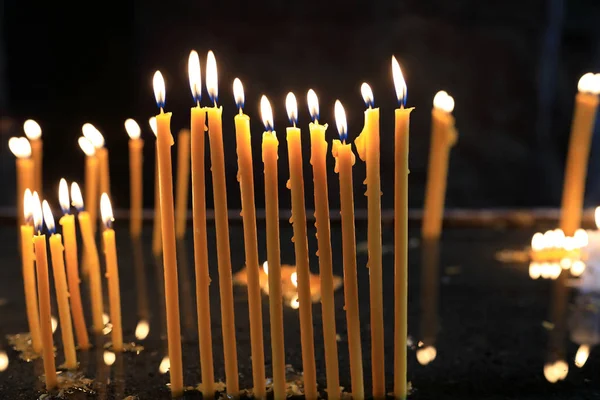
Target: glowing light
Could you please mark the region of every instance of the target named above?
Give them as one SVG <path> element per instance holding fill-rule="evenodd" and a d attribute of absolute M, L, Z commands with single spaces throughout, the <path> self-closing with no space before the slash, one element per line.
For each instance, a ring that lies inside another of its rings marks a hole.
<path fill-rule="evenodd" d="M 159 372 L 162 374 L 164 374 L 168 372 L 170 368 L 170 360 L 168 356 L 165 356 L 161 361 L 160 365 L 159 366 Z"/>
<path fill-rule="evenodd" d="M 150 331 L 150 326 L 147 320 L 140 320 L 137 325 L 135 331 L 135 335 L 138 340 L 144 340 L 148 335 Z"/>
<path fill-rule="evenodd" d="M 24 122 L 23 127 L 25 134 L 29 140 L 36 140 L 40 138 L 42 134 L 42 131 L 40 126 L 35 120 L 29 119 Z"/>
<path fill-rule="evenodd" d="M 32 193 L 30 189 L 26 189 L 24 193 L 24 205 L 23 203 L 24 220 L 28 223 L 29 223 L 33 216 L 33 207 L 32 200 L 33 202 L 33 197 Z"/>
<path fill-rule="evenodd" d="M 93 145 L 97 149 L 102 148 L 105 143 L 104 138 L 100 131 L 90 123 L 87 123 L 82 126 L 82 130 L 83 136 L 89 140 Z"/>
<path fill-rule="evenodd" d="M 586 268 L 586 264 L 582 261 L 581 260 L 577 260 L 572 263 L 570 270 L 572 275 L 576 277 L 578 277 L 582 275 Z"/>
<path fill-rule="evenodd" d="M 72 182 L 71 187 L 71 196 L 72 204 L 77 210 L 81 212 L 84 208 L 84 204 L 82 195 L 79 186 L 76 182 Z"/>
<path fill-rule="evenodd" d="M 392 56 L 392 72 L 395 89 L 399 105 L 403 105 L 401 106 L 405 108 L 407 96 L 407 86 L 400 68 L 399 64 L 394 56 Z"/>
<path fill-rule="evenodd" d="M 556 280 L 560 275 L 562 271 L 562 269 L 559 263 L 555 262 L 554 262 L 550 264 L 550 278 L 554 280 Z"/>
<path fill-rule="evenodd" d="M 565 237 L 566 237 L 563 231 L 562 230 L 558 228 L 554 230 L 554 243 L 555 241 L 554 247 L 559 248 L 560 248 L 564 247 Z"/>
<path fill-rule="evenodd" d="M 367 83 L 363 83 L 361 86 L 361 93 L 366 106 L 371 109 L 374 105 L 374 96 L 371 88 Z"/>
<path fill-rule="evenodd" d="M 57 329 L 58 325 L 58 321 L 56 317 L 52 316 L 51 317 L 51 321 L 52 333 L 56 333 L 55 332 Z"/>
<path fill-rule="evenodd" d="M 544 366 L 544 375 L 548 382 L 552 383 L 556 383 L 560 380 L 564 380 L 568 374 L 568 365 L 564 360 L 560 360 L 553 363 L 549 363 Z"/>
<path fill-rule="evenodd" d="M 149 118 L 149 125 L 151 129 L 155 136 L 157 135 L 157 126 L 156 117 L 152 116 L 154 117 Z"/>
<path fill-rule="evenodd" d="M 263 95 L 261 98 L 261 104 L 260 102 L 261 110 L 261 114 L 264 126 L 265 126 L 265 130 L 269 132 L 273 132 L 274 130 L 273 118 L 273 114 L 271 106 L 269 101 L 266 96 Z"/>
<path fill-rule="evenodd" d="M 298 309 L 299 307 L 299 299 L 297 295 L 294 295 L 292 299 L 291 299 L 289 304 L 292 309 Z"/>
<path fill-rule="evenodd" d="M 586 363 L 589 356 L 590 351 L 590 347 L 587 345 L 581 345 L 578 349 L 575 358 L 575 364 L 578 368 L 582 368 L 585 364 Z"/>
<path fill-rule="evenodd" d="M 53 215 L 49 205 L 47 201 L 45 200 L 42 202 L 43 218 L 46 226 L 49 232 L 53 234 L 55 231 L 55 223 Z"/>
<path fill-rule="evenodd" d="M 582 76 L 578 82 L 578 91 L 585 93 L 598 94 L 600 91 L 600 84 L 598 75 L 594 75 L 593 73 L 587 73 Z"/>
<path fill-rule="evenodd" d="M 537 251 L 543 250 L 545 247 L 545 239 L 543 234 L 539 232 L 538 232 L 533 235 L 531 242 L 531 246 L 532 250 Z"/>
<path fill-rule="evenodd" d="M 289 92 L 286 97 L 286 109 L 289 121 L 295 127 L 298 120 L 298 112 L 297 103 L 295 95 L 291 92 Z"/>
<path fill-rule="evenodd" d="M 24 137 L 11 137 L 8 142 L 9 148 L 14 155 L 18 158 L 29 158 L 31 155 L 31 146 L 28 140 Z"/>
<path fill-rule="evenodd" d="M 562 269 L 566 270 L 567 269 L 571 268 L 572 264 L 572 259 L 568 258 L 562 258 L 559 263 Z"/>
<path fill-rule="evenodd" d="M 432 362 L 436 358 L 437 354 L 437 351 L 435 347 L 431 346 L 426 346 L 426 347 L 418 349 L 416 353 L 417 358 L 418 362 L 422 365 L 427 365 Z"/>
<path fill-rule="evenodd" d="M 563 246 L 564 250 L 568 251 L 572 251 L 578 248 L 577 242 L 575 238 L 573 237 L 565 237 L 563 242 Z"/>
<path fill-rule="evenodd" d="M 194 49 L 190 53 L 188 60 L 188 73 L 191 92 L 194 100 L 198 104 L 200 103 L 202 91 L 201 80 L 201 70 L 199 58 L 198 54 Z"/>
<path fill-rule="evenodd" d="M 313 121 L 313 122 L 317 122 L 319 118 L 320 114 L 318 97 L 317 97 L 316 93 L 313 89 L 309 89 L 307 93 L 307 102 L 309 110 L 309 112 Z"/>
<path fill-rule="evenodd" d="M 265 261 L 262 266 L 264 272 L 267 276 L 269 272 L 268 265 L 268 261 Z"/>
<path fill-rule="evenodd" d="M 110 366 L 112 366 L 116 360 L 116 354 L 113 352 L 105 350 L 103 354 L 103 358 L 105 365 Z"/>
<path fill-rule="evenodd" d="M 297 272 L 293 272 L 290 276 L 290 279 L 292 283 L 296 288 L 298 287 L 298 283 Z"/>
<path fill-rule="evenodd" d="M 587 231 L 583 229 L 577 229 L 575 232 L 574 237 L 575 243 L 577 247 L 581 248 L 586 247 L 589 243 L 589 237 Z"/>
<path fill-rule="evenodd" d="M 110 200 L 107 193 L 102 193 L 100 201 L 101 216 L 104 224 L 107 229 L 110 229 L 114 220 L 112 208 Z"/>
<path fill-rule="evenodd" d="M 103 321 L 103 324 L 106 325 L 110 322 L 110 318 L 108 314 L 107 313 L 103 313 L 102 317 Z"/>
<path fill-rule="evenodd" d="M 206 82 L 207 88 L 211 101 L 216 105 L 218 98 L 218 77 L 216 59 L 213 52 L 209 50 L 207 57 L 207 63 Z"/>
<path fill-rule="evenodd" d="M 90 140 L 85 137 L 81 136 L 83 137 L 79 137 L 78 142 L 79 145 L 82 150 L 85 154 L 87 156 L 92 156 L 94 155 L 96 150 L 94 146 Z"/>
<path fill-rule="evenodd" d="M 531 279 L 538 279 L 541 275 L 541 266 L 539 263 L 535 262 L 531 262 L 529 266 L 529 275 Z"/>
<path fill-rule="evenodd" d="M 239 78 L 235 78 L 233 84 L 233 90 L 235 102 L 241 113 L 241 111 L 244 105 L 245 101 L 245 97 L 244 92 L 243 85 L 240 79 Z"/>
<path fill-rule="evenodd" d="M 141 129 L 138 123 L 133 119 L 129 118 L 124 122 L 125 129 L 128 135 L 132 140 L 139 139 L 141 134 Z"/>
<path fill-rule="evenodd" d="M 41 203 L 37 192 L 33 192 L 31 200 L 31 208 L 33 219 L 35 229 L 38 233 L 42 231 L 43 225 L 43 213 Z"/>
<path fill-rule="evenodd" d="M 166 93 L 165 82 L 163 77 L 160 71 L 156 71 L 153 77 L 153 87 L 156 103 L 158 107 L 162 110 L 165 106 L 166 100 Z"/>
<path fill-rule="evenodd" d="M 347 123 L 346 114 L 343 106 L 339 100 L 336 100 L 334 108 L 334 111 L 337 129 L 341 141 L 344 142 L 347 140 Z"/>
<path fill-rule="evenodd" d="M 555 232 L 551 230 L 549 230 L 544 233 L 544 238 L 546 246 L 546 248 L 551 248 L 555 247 L 556 244 L 555 239 Z"/>
<path fill-rule="evenodd" d="M 439 91 L 434 97 L 433 104 L 435 108 L 447 112 L 445 113 L 450 113 L 453 111 L 455 104 L 453 97 L 449 95 L 446 91 Z"/>
<path fill-rule="evenodd" d="M 597 229 L 600 229 L 600 206 L 595 208 L 595 222 Z"/>
<path fill-rule="evenodd" d="M 9 364 L 9 359 L 5 351 L 0 351 L 0 372 L 2 372 L 6 370 Z"/>
<path fill-rule="evenodd" d="M 62 210 L 64 214 L 69 214 L 70 206 L 69 194 L 68 185 L 65 179 L 61 178 L 59 185 L 59 202 L 61 209 Z"/>

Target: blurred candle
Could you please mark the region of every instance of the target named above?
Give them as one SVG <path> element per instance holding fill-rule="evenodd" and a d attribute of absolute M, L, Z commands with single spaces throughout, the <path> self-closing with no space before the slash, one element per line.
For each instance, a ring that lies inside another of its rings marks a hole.
<path fill-rule="evenodd" d="M 19 225 L 23 225 L 23 221 L 24 215 L 23 211 L 24 199 L 24 195 L 26 188 L 32 190 L 34 186 L 34 166 L 33 161 L 30 157 L 32 152 L 30 143 L 25 137 L 13 137 L 9 139 L 9 148 L 16 158 L 16 171 L 17 183 L 16 187 L 17 199 L 17 220 Z"/>
<path fill-rule="evenodd" d="M 179 240 L 184 239 L 187 225 L 187 220 L 190 171 L 190 131 L 187 129 L 181 129 L 178 134 L 177 149 L 177 164 L 176 197 L 176 207 L 175 211 L 176 219 L 176 238 Z"/>
<path fill-rule="evenodd" d="M 296 127 L 297 117 L 297 109 L 295 96 L 292 101 L 293 94 L 289 94 L 285 101 L 289 120 L 293 126 L 286 129 L 287 135 L 290 181 L 292 213 L 293 239 L 295 250 L 298 284 L 298 295 L 302 354 L 305 397 L 309 399 L 316 399 L 318 395 L 316 380 L 312 310 L 310 286 L 310 275 L 307 237 L 302 154 L 300 129 Z"/>
<path fill-rule="evenodd" d="M 161 73 L 157 71 L 154 76 L 153 84 L 156 101 L 161 113 L 156 116 L 157 130 L 157 145 L 160 195 L 161 221 L 166 307 L 168 348 L 170 363 L 171 391 L 174 397 L 182 395 L 183 391 L 183 382 L 182 359 L 180 324 L 179 297 L 175 233 L 175 224 L 171 156 L 171 147 L 174 143 L 170 130 L 171 113 L 164 113 L 164 109 L 166 92 L 164 80 Z"/>
<path fill-rule="evenodd" d="M 32 152 L 32 156 L 34 167 L 34 181 L 32 190 L 42 193 L 42 186 L 43 142 L 41 138 L 42 132 L 40 125 L 34 120 L 29 119 L 24 122 L 23 128 L 26 136 L 30 143 Z"/>
<path fill-rule="evenodd" d="M 133 238 L 140 238 L 142 227 L 143 188 L 143 151 L 144 141 L 140 138 L 141 130 L 136 121 L 128 118 L 125 122 L 125 129 L 130 139 L 129 144 L 130 195 L 130 233 Z"/>
<path fill-rule="evenodd" d="M 328 399 L 340 399 L 339 373 L 335 317 L 331 240 L 328 194 L 327 169 L 326 163 L 328 146 L 325 136 L 327 124 L 323 125 L 319 124 L 319 105 L 316 93 L 310 88 L 307 96 L 308 106 L 312 121 L 309 126 L 311 145 L 311 156 L 310 161 L 313 170 L 316 231 L 318 246 L 319 270 L 321 286 L 321 297 L 323 332 L 325 355 Z M 295 99 L 292 93 L 290 99 Z"/>
<path fill-rule="evenodd" d="M 92 225 L 92 237 L 94 237 L 96 230 L 96 225 L 99 195 L 98 197 L 98 180 L 99 174 L 98 169 L 99 163 L 95 148 L 91 141 L 85 137 L 79 137 L 78 142 L 80 147 L 86 156 L 85 167 L 85 203 L 87 206 L 89 215 Z M 88 254 L 84 252 L 84 259 L 87 263 Z"/>
<path fill-rule="evenodd" d="M 108 150 L 105 146 L 105 141 L 103 136 L 97 128 L 89 123 L 85 123 L 82 128 L 83 135 L 91 141 L 96 150 L 96 155 L 98 159 L 99 171 L 99 193 L 106 193 L 110 195 L 110 182 L 109 161 Z"/>
<path fill-rule="evenodd" d="M 154 207 L 153 230 L 153 236 L 152 247 L 154 256 L 159 257 L 162 252 L 162 242 L 161 223 L 160 200 L 159 178 L 158 163 L 158 149 L 155 145 L 155 171 L 154 186 L 155 190 L 154 197 Z M 149 120 L 149 124 L 155 136 L 157 135 L 156 117 L 151 117 Z"/>
<path fill-rule="evenodd" d="M 599 101 L 598 95 L 600 91 L 600 74 L 587 73 L 580 78 L 578 85 L 578 93 L 575 100 L 575 106 L 571 128 L 568 152 L 565 169 L 560 221 L 559 225 L 567 236 L 573 236 L 575 231 L 580 227 L 582 210 L 584 203 L 585 184 L 587 172 L 591 140 Z"/>

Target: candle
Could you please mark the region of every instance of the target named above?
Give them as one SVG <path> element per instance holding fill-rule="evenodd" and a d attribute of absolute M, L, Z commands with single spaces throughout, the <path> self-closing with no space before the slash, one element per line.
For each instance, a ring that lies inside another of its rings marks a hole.
<path fill-rule="evenodd" d="M 454 125 L 454 118 L 451 114 L 454 108 L 454 99 L 444 91 L 439 91 L 434 98 L 432 114 L 432 132 L 429 159 L 428 174 L 426 186 L 422 233 L 424 239 L 439 239 L 442 225 L 447 180 L 449 153 L 451 148 L 457 140 L 457 134 Z"/>
<path fill-rule="evenodd" d="M 414 108 L 405 109 L 407 94 L 407 88 L 399 65 L 396 59 L 392 55 L 392 71 L 399 107 L 395 112 L 395 179 L 394 210 L 394 275 L 395 299 L 394 370 L 394 394 L 396 399 L 406 399 L 408 394 L 407 377 L 407 360 L 408 286 L 408 201 L 409 153 L 409 130 L 410 114 Z"/>
<path fill-rule="evenodd" d="M 27 188 L 24 195 L 24 222 L 21 226 L 21 248 L 22 268 L 27 315 L 33 350 L 39 354 L 42 350 L 42 345 L 38 310 L 37 289 L 35 274 L 34 255 L 32 241 L 33 237 L 32 214 L 32 192 Z"/>
<path fill-rule="evenodd" d="M 110 180 L 108 150 L 105 146 L 105 141 L 103 136 L 97 128 L 89 123 L 85 123 L 82 128 L 83 135 L 91 141 L 96 150 L 96 155 L 98 159 L 99 171 L 99 193 L 106 193 L 110 194 Z"/>
<path fill-rule="evenodd" d="M 280 249 L 279 216 L 278 185 L 278 147 L 279 143 L 274 129 L 272 109 L 267 98 L 262 95 L 261 102 L 261 114 L 265 129 L 262 140 L 262 157 L 264 165 L 266 223 L 267 247 L 267 259 L 269 268 L 268 283 L 270 318 L 270 323 L 274 398 L 284 398 L 286 394 L 286 376 L 284 338 L 281 269 Z"/>
<path fill-rule="evenodd" d="M 104 247 L 106 268 L 106 276 L 108 280 L 110 311 L 110 315 L 112 326 L 111 334 L 113 350 L 117 352 L 123 351 L 120 290 L 117 253 L 116 254 L 115 232 L 112 228 L 113 216 L 112 207 L 107 194 L 103 193 L 100 201 L 101 217 L 105 227 L 102 234 Z"/>
<path fill-rule="evenodd" d="M 78 144 L 86 156 L 85 167 L 85 203 L 88 208 L 89 217 L 92 222 L 92 238 L 94 237 L 96 230 L 96 226 L 95 222 L 97 218 L 98 202 L 99 197 L 98 194 L 98 159 L 96 155 L 96 149 L 90 140 L 85 137 L 80 137 L 78 140 Z M 88 268 L 87 262 L 89 257 L 86 245 L 86 249 L 84 253 L 85 267 Z"/>
<path fill-rule="evenodd" d="M 310 88 L 307 97 L 309 111 L 313 122 L 309 124 L 311 147 L 311 157 L 310 161 L 313 170 L 314 190 L 315 212 L 318 247 L 319 267 L 321 283 L 321 295 L 322 317 L 326 367 L 327 387 L 328 398 L 335 399 L 340 399 L 339 373 L 335 318 L 335 310 L 333 280 L 331 240 L 326 159 L 328 146 L 325 136 L 327 125 L 318 124 L 319 112 L 319 105 L 316 93 Z"/>
<path fill-rule="evenodd" d="M 347 324 L 349 353 L 351 375 L 352 395 L 358 399 L 364 398 L 364 388 L 362 354 L 358 297 L 358 289 L 356 259 L 356 246 L 352 168 L 355 162 L 355 157 L 350 144 L 346 144 L 347 136 L 346 114 L 342 105 L 338 99 L 335 104 L 335 117 L 340 139 L 333 142 L 332 152 L 336 160 L 335 172 L 339 174 L 343 261 L 344 273 L 344 293 Z"/>
<path fill-rule="evenodd" d="M 58 386 L 54 356 L 54 346 L 52 334 L 53 333 L 51 317 L 50 290 L 48 270 L 46 240 L 46 236 L 41 233 L 43 226 L 43 216 L 42 209 L 37 192 L 34 192 L 32 199 L 32 205 L 34 225 L 37 233 L 33 238 L 33 242 L 35 250 L 36 265 L 38 288 L 39 312 L 41 337 L 42 341 L 42 354 L 46 387 L 48 391 Z"/>
<path fill-rule="evenodd" d="M 32 156 L 34 167 L 34 180 L 33 189 L 39 193 L 42 193 L 42 170 L 43 148 L 43 142 L 41 138 L 42 132 L 40 125 L 36 121 L 29 119 L 24 122 L 23 127 L 26 136 L 30 143 L 32 152 Z"/>
<path fill-rule="evenodd" d="M 140 138 L 141 130 L 136 121 L 132 119 L 125 120 L 125 128 L 129 138 L 129 158 L 130 180 L 130 233 L 133 238 L 137 238 L 141 235 L 142 223 L 143 191 L 143 151 L 144 141 Z"/>
<path fill-rule="evenodd" d="M 196 289 L 200 358 L 202 378 L 202 393 L 204 397 L 212 397 L 214 393 L 214 370 L 212 345 L 211 319 L 209 289 L 210 281 L 208 259 L 206 220 L 205 167 L 205 124 L 206 114 L 205 109 L 200 107 L 201 91 L 201 78 L 199 58 L 197 52 L 191 51 L 189 58 L 188 69 L 191 90 L 196 106 L 191 108 L 191 150 L 193 229 L 194 251 L 196 282 Z"/>
<path fill-rule="evenodd" d="M 190 131 L 187 129 L 183 129 L 179 131 L 177 145 L 177 165 L 176 208 L 175 212 L 176 218 L 176 238 L 179 240 L 184 239 L 187 225 L 188 200 L 190 173 Z"/>
<path fill-rule="evenodd" d="M 89 270 L 89 287 L 91 302 L 93 330 L 96 333 L 101 333 L 104 327 L 103 316 L 103 304 L 102 285 L 99 258 L 94 235 L 93 220 L 89 212 L 84 210 L 84 201 L 79 187 L 77 183 L 73 182 L 71 186 L 71 197 L 73 206 L 78 210 L 78 218 L 82 239 L 84 246 L 84 254 L 86 254 L 86 260 Z"/>
<path fill-rule="evenodd" d="M 287 136 L 291 194 L 293 237 L 295 249 L 298 283 L 298 295 L 301 339 L 304 383 L 305 397 L 309 399 L 316 399 L 318 395 L 316 383 L 312 307 L 310 289 L 310 275 L 306 226 L 306 212 L 305 207 L 302 154 L 300 129 L 296 127 L 297 117 L 297 110 L 295 97 L 290 92 L 286 99 L 286 106 L 289 119 L 293 126 L 287 128 Z"/>
<path fill-rule="evenodd" d="M 370 298 L 371 350 L 373 394 L 373 398 L 385 398 L 385 377 L 383 320 L 382 271 L 381 210 L 380 163 L 379 109 L 374 107 L 374 97 L 369 84 L 364 83 L 361 87 L 362 96 L 368 108 L 365 112 L 365 125 L 360 135 L 355 141 L 358 153 L 361 159 L 366 162 L 368 209 L 368 264 L 370 280 Z"/>
<path fill-rule="evenodd" d="M 31 158 L 31 147 L 29 141 L 23 137 L 13 137 L 9 139 L 9 148 L 16 158 L 16 173 L 17 183 L 16 187 L 17 199 L 17 220 L 19 225 L 23 224 L 24 212 L 23 214 L 24 194 L 26 189 L 33 189 L 34 185 L 34 166 L 33 161 Z"/>
<path fill-rule="evenodd" d="M 153 231 L 153 241 L 152 247 L 154 256 L 159 257 L 162 252 L 162 242 L 161 223 L 160 200 L 159 180 L 158 161 L 158 154 L 157 147 L 155 147 L 156 152 L 155 155 L 155 171 L 154 186 L 155 190 L 154 197 L 154 208 Z M 156 117 L 151 117 L 149 120 L 149 124 L 155 136 L 157 135 Z"/>
<path fill-rule="evenodd" d="M 80 280 L 78 268 L 78 261 L 77 240 L 76 236 L 74 215 L 70 215 L 70 208 L 69 189 L 66 181 L 64 178 L 60 180 L 59 189 L 59 201 L 63 214 L 58 223 L 62 226 L 67 273 L 70 304 L 78 343 L 81 350 L 87 350 L 90 346 L 83 310 L 79 285 L 80 285 Z"/>
<path fill-rule="evenodd" d="M 241 81 L 237 77 L 233 84 L 234 97 L 239 113 L 234 117 L 236 136 L 236 148 L 238 159 L 238 178 L 240 186 L 242 209 L 246 266 L 248 271 L 248 295 L 250 326 L 252 367 L 254 388 L 253 393 L 256 398 L 266 398 L 264 351 L 262 321 L 262 310 L 260 285 L 257 235 L 253 169 L 250 124 L 250 118 L 243 113 L 244 93 Z"/>
<path fill-rule="evenodd" d="M 221 305 L 222 328 L 227 394 L 232 395 L 237 395 L 239 391 L 237 356 L 235 330 L 232 278 L 227 200 L 227 190 L 226 186 L 222 131 L 222 108 L 217 106 L 218 88 L 218 82 L 216 61 L 213 52 L 209 51 L 207 59 L 207 87 L 210 98 L 215 106 L 207 109 L 208 115 L 211 168 L 213 180 L 213 191 L 216 235 Z"/>
<path fill-rule="evenodd" d="M 63 254 L 64 249 L 61 235 L 55 233 L 55 225 L 53 216 L 48 203 L 45 199 L 42 204 L 44 221 L 47 229 L 50 233 L 49 241 L 51 253 L 54 278 L 59 314 L 65 361 L 65 367 L 68 369 L 77 369 L 77 363 L 71 318 L 71 313 L 69 303 L 69 292 L 67 284 Z"/>
<path fill-rule="evenodd" d="M 592 134 L 595 123 L 595 119 L 599 101 L 598 95 L 600 91 L 600 75 L 595 75 L 590 72 L 581 77 L 578 84 L 578 92 L 576 99 L 570 136 L 569 147 L 565 169 L 560 221 L 559 225 L 568 236 L 572 236 L 580 226 L 584 197 L 585 185 Z"/>
<path fill-rule="evenodd" d="M 181 343 L 179 301 L 175 230 L 171 153 L 171 147 L 173 143 L 173 138 L 170 131 L 170 125 L 171 113 L 164 113 L 164 109 L 166 93 L 164 80 L 161 73 L 157 71 L 154 76 L 153 84 L 157 104 L 160 110 L 160 114 L 156 116 L 157 128 L 157 144 L 159 179 L 161 222 L 166 307 L 168 348 L 170 363 L 171 389 L 173 396 L 179 396 L 183 394 L 183 379 Z"/>

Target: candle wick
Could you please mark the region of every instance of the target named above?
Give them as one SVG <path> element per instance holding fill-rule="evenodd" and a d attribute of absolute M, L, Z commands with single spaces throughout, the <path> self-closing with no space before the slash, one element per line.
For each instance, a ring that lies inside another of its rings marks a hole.
<path fill-rule="evenodd" d="M 241 106 L 239 108 L 239 114 L 242 115 L 243 115 L 243 110 Z"/>
<path fill-rule="evenodd" d="M 196 106 L 199 107 L 200 107 L 200 102 L 198 99 L 196 102 Z"/>
<path fill-rule="evenodd" d="M 164 114 L 164 110 L 163 107 L 160 107 L 160 114 Z"/>

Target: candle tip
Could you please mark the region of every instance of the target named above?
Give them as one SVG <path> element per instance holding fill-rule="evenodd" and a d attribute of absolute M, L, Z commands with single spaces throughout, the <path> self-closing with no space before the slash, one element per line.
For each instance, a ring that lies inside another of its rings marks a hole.
<path fill-rule="evenodd" d="M 244 106 L 245 100 L 245 96 L 243 87 L 242 83 L 240 79 L 236 77 L 234 80 L 233 85 L 233 90 L 235 102 L 241 114 Z"/>
<path fill-rule="evenodd" d="M 61 178 L 59 185 L 59 204 L 64 215 L 69 214 L 70 208 L 70 203 L 68 186 L 67 181 L 63 178 Z"/>
<path fill-rule="evenodd" d="M 166 99 L 166 93 L 165 82 L 163 76 L 160 71 L 156 71 L 153 78 L 153 88 L 155 96 L 156 103 L 159 108 L 161 112 L 165 105 Z"/>
<path fill-rule="evenodd" d="M 152 117 L 150 117 L 148 122 L 151 129 L 155 136 L 157 135 L 157 126 L 156 117 L 154 116 Z"/>
<path fill-rule="evenodd" d="M 451 113 L 455 107 L 455 103 L 453 97 L 448 94 L 447 92 L 442 90 L 435 94 L 433 102 L 434 108 L 436 108 L 446 112 L 447 113 Z"/>
<path fill-rule="evenodd" d="M 29 224 L 32 221 L 33 217 L 33 195 L 30 189 L 28 188 L 27 188 L 24 193 L 23 204 L 24 219 L 25 223 Z"/>
<path fill-rule="evenodd" d="M 274 128 L 272 108 L 268 99 L 264 94 L 261 98 L 261 104 L 260 102 L 261 110 L 261 114 L 264 126 L 267 132 L 272 132 Z"/>
<path fill-rule="evenodd" d="M 87 157 L 88 156 L 92 156 L 94 155 L 96 150 L 94 146 L 90 140 L 83 136 L 78 138 L 78 143 L 80 147 Z"/>
<path fill-rule="evenodd" d="M 334 108 L 335 119 L 340 139 L 344 143 L 347 139 L 347 120 L 345 111 L 343 106 L 339 100 L 336 100 Z"/>
<path fill-rule="evenodd" d="M 289 92 L 286 97 L 286 109 L 289 121 L 295 127 L 298 121 L 298 114 L 297 101 L 295 95 L 291 92 Z"/>
<path fill-rule="evenodd" d="M 209 51 L 207 56 L 206 77 L 206 84 L 208 92 L 210 98 L 212 103 L 216 106 L 218 99 L 218 79 L 216 59 L 214 53 L 211 51 Z"/>
<path fill-rule="evenodd" d="M 399 64 L 395 57 L 396 56 L 392 56 L 392 71 L 395 88 L 399 105 L 404 108 L 406 106 L 407 94 L 407 86 L 405 81 Z"/>
<path fill-rule="evenodd" d="M 31 147 L 30 143 L 28 139 L 24 137 L 11 137 L 8 142 L 9 148 L 14 155 L 18 158 L 29 158 L 31 155 Z"/>
<path fill-rule="evenodd" d="M 369 108 L 373 108 L 374 106 L 374 96 L 371 88 L 366 82 L 361 85 L 361 93 L 366 106 Z"/>
<path fill-rule="evenodd" d="M 85 138 L 86 138 L 91 142 L 93 146 L 97 149 L 104 147 L 105 142 L 103 136 L 100 132 L 95 126 L 90 123 L 85 123 L 82 127 L 82 132 Z"/>
<path fill-rule="evenodd" d="M 595 74 L 588 72 L 582 76 L 578 82 L 578 91 L 583 93 L 600 94 L 600 74 Z"/>
<path fill-rule="evenodd" d="M 42 208 L 39 196 L 37 192 L 38 191 L 34 191 L 32 195 L 31 209 L 32 211 L 34 226 L 36 232 L 41 233 L 43 226 L 43 215 Z"/>
<path fill-rule="evenodd" d="M 84 210 L 84 203 L 83 199 L 79 185 L 75 182 L 72 182 L 71 187 L 71 197 L 72 205 L 80 212 Z"/>
<path fill-rule="evenodd" d="M 101 215 L 104 224 L 107 229 L 112 229 L 112 223 L 114 220 L 112 208 L 110 200 L 107 193 L 102 193 L 100 201 Z"/>
<path fill-rule="evenodd" d="M 129 118 L 124 122 L 125 129 L 129 137 L 134 140 L 140 138 L 141 134 L 141 130 L 139 124 L 133 119 Z"/>
<path fill-rule="evenodd" d="M 318 98 L 315 91 L 313 89 L 309 89 L 307 93 L 307 105 L 308 103 L 309 112 L 313 121 L 313 122 L 317 123 L 320 115 L 319 105 Z"/>
<path fill-rule="evenodd" d="M 41 127 L 40 126 L 36 121 L 32 119 L 29 119 L 24 122 L 23 127 L 25 134 L 29 140 L 35 140 L 40 138 L 42 133 Z"/>
<path fill-rule="evenodd" d="M 55 233 L 55 224 L 53 215 L 48 202 L 45 199 L 42 204 L 42 210 L 44 222 L 46 226 L 47 229 L 51 235 Z"/>
<path fill-rule="evenodd" d="M 198 104 L 200 103 L 202 91 L 201 82 L 201 70 L 199 58 L 198 54 L 194 49 L 190 53 L 188 61 L 188 72 L 190 87 L 194 101 Z"/>

